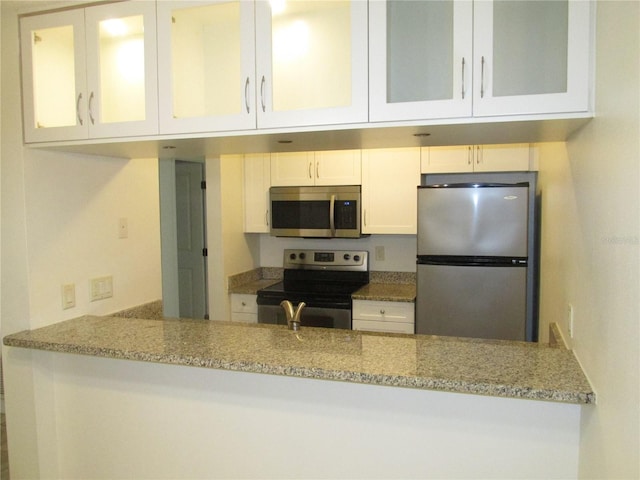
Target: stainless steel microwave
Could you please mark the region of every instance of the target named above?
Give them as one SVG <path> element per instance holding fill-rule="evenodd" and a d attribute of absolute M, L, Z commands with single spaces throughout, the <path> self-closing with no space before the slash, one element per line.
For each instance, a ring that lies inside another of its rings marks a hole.
<path fill-rule="evenodd" d="M 361 238 L 361 186 L 310 186 L 308 187 L 270 187 L 271 235 L 287 237 L 329 238 Z"/>

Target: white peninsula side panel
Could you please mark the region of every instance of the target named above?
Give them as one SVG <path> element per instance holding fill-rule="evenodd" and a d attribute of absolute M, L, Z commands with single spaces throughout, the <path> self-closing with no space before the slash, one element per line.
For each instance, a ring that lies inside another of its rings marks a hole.
<path fill-rule="evenodd" d="M 489 397 L 225 371 L 53 353 L 8 347 L 13 366 L 32 363 L 35 374 L 35 399 L 12 406 L 16 424 L 33 427 L 34 432 L 22 432 L 21 452 L 11 452 L 12 477 L 21 478 L 38 464 L 40 478 L 185 478 L 523 478 L 577 478 L 580 411 L 580 405 Z"/>

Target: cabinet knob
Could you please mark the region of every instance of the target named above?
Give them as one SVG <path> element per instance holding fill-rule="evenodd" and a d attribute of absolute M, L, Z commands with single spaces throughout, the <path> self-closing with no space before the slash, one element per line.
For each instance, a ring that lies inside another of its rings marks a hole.
<path fill-rule="evenodd" d="M 383 315 L 385 314 L 385 310 L 384 309 L 380 309 L 380 314 Z"/>
<path fill-rule="evenodd" d="M 243 307 L 247 305 L 246 304 L 243 300 L 241 303 L 241 304 Z"/>

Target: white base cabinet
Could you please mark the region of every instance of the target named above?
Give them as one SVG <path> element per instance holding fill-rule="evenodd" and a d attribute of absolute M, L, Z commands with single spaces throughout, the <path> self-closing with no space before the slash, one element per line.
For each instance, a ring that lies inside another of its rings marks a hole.
<path fill-rule="evenodd" d="M 379 332 L 413 334 L 415 331 L 415 304 L 412 302 L 394 302 L 359 300 L 353 300 L 352 311 L 352 329 L 355 330 Z"/>
<path fill-rule="evenodd" d="M 231 321 L 247 323 L 258 323 L 257 295 L 251 294 L 231 294 Z"/>
<path fill-rule="evenodd" d="M 533 147 L 529 144 L 507 144 L 503 145 L 448 146 L 444 147 L 422 147 L 421 156 L 421 173 L 444 173 L 506 171 L 527 171 L 533 169 Z"/>

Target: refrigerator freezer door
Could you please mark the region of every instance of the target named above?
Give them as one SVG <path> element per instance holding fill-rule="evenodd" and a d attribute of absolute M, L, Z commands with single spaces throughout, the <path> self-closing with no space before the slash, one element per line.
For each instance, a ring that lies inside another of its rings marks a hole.
<path fill-rule="evenodd" d="M 515 186 L 455 187 L 422 187 L 418 189 L 418 237 L 417 252 L 418 256 L 486 256 L 527 257 L 528 193 L 528 186 Z"/>
<path fill-rule="evenodd" d="M 526 303 L 526 267 L 483 267 L 432 265 L 417 265 L 416 334 L 425 334 L 525 341 Z"/>

